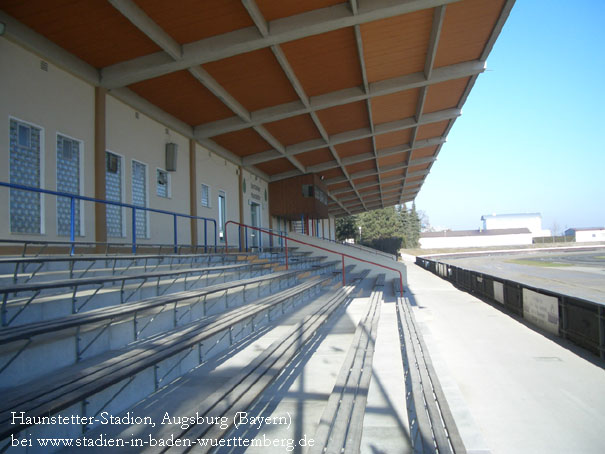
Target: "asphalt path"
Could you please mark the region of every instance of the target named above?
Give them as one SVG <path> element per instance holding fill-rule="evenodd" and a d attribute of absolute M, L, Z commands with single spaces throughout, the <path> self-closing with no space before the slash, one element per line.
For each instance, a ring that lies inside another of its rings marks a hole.
<path fill-rule="evenodd" d="M 463 268 L 472 270 L 515 281 L 539 288 L 553 291 L 599 303 L 605 305 L 605 249 L 596 249 L 591 251 L 575 252 L 566 252 L 556 251 L 548 252 L 542 251 L 501 254 L 495 254 L 465 257 L 438 257 L 437 260 Z"/>

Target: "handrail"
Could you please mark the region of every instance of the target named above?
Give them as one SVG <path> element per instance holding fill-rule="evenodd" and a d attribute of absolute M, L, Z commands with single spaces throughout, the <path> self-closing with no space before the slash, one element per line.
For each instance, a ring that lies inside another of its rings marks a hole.
<path fill-rule="evenodd" d="M 214 223 L 214 247 L 216 253 L 217 247 L 217 224 L 215 219 L 174 212 L 119 202 L 101 199 L 58 191 L 56 191 L 0 181 L 0 186 L 6 187 L 13 189 L 53 195 L 60 197 L 65 197 L 70 199 L 70 241 L 71 245 L 70 255 L 74 255 L 75 243 L 75 199 L 108 205 L 119 206 L 123 208 L 128 208 L 132 209 L 132 243 L 125 243 L 132 245 L 132 253 L 136 254 L 136 210 L 140 210 L 169 215 L 173 216 L 174 252 L 178 254 L 177 217 L 182 217 L 192 219 L 204 220 L 204 247 L 207 252 L 207 221 Z"/>
<path fill-rule="evenodd" d="M 243 227 L 248 228 L 262 232 L 285 239 L 285 256 L 286 270 L 288 270 L 288 241 L 294 242 L 300 244 L 335 254 L 341 255 L 342 269 L 342 276 L 343 286 L 346 286 L 346 277 L 344 261 L 344 257 L 366 263 L 396 272 L 399 274 L 401 295 L 403 295 L 404 290 L 403 281 L 403 276 L 400 270 L 353 256 L 340 252 L 332 250 L 296 239 L 271 232 L 262 228 L 251 226 L 231 220 L 225 223 L 225 242 L 226 250 L 228 250 L 228 224 L 238 225 L 240 228 Z"/>
<path fill-rule="evenodd" d="M 71 246 L 72 244 L 76 247 L 89 248 L 100 246 L 105 246 L 104 256 L 111 257 L 115 256 L 109 252 L 110 248 L 117 247 L 131 246 L 131 243 L 125 242 L 106 242 L 84 241 L 75 241 L 35 240 L 23 240 L 0 238 L 0 244 L 10 244 L 23 245 L 23 250 L 20 257 L 39 257 L 45 249 L 50 246 L 63 246 L 67 245 Z M 137 248 L 159 248 L 158 254 L 162 255 L 162 249 L 166 247 L 170 248 L 174 248 L 174 243 L 139 243 L 134 246 Z M 191 249 L 194 255 L 199 248 L 207 248 L 203 245 L 199 245 L 193 246 L 187 243 L 177 244 L 178 250 L 177 255 L 183 249 Z M 27 256 L 27 248 L 32 245 L 38 245 L 40 250 L 35 252 L 35 255 Z"/>
<path fill-rule="evenodd" d="M 320 239 L 344 246 L 351 247 L 377 255 L 392 259 L 396 261 L 397 259 L 395 255 L 366 246 L 359 244 L 353 244 L 341 241 L 335 240 L 321 236 Z"/>

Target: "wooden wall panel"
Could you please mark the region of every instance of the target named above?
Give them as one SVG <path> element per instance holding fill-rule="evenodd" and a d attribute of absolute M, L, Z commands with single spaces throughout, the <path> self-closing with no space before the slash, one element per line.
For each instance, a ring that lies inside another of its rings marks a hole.
<path fill-rule="evenodd" d="M 434 64 L 435 67 L 446 66 L 466 61 L 475 60 L 479 58 L 503 8 L 505 0 L 467 0 L 459 2 L 448 4 L 446 8 L 446 12 L 442 27 L 441 35 Z"/>
<path fill-rule="evenodd" d="M 429 41 L 433 18 L 433 9 L 427 9 L 412 13 L 363 24 L 360 27 L 364 45 L 364 57 L 368 81 L 373 82 L 392 78 L 412 73 L 423 71 L 426 59 L 427 49 Z"/>
<path fill-rule="evenodd" d="M 309 140 L 321 138 L 321 136 L 310 116 L 311 115 L 301 115 L 293 117 L 269 123 L 264 124 L 265 128 L 278 140 L 285 146 L 291 145 Z"/>
<path fill-rule="evenodd" d="M 331 135 L 351 130 L 360 129 L 365 127 L 369 127 L 369 122 L 366 104 L 363 100 L 358 102 L 342 105 L 316 112 L 320 120 L 327 133 Z"/>
<path fill-rule="evenodd" d="M 258 133 L 251 128 L 242 130 L 216 136 L 212 138 L 216 143 L 229 150 L 241 157 L 270 150 L 273 149 Z"/>
<path fill-rule="evenodd" d="M 192 126 L 232 117 L 234 113 L 217 98 L 187 71 L 180 71 L 156 78 L 143 81 L 129 86 L 130 89 L 153 104 L 184 122 Z"/>
<path fill-rule="evenodd" d="M 355 37 L 353 28 L 349 27 L 285 43 L 281 47 L 296 75 L 308 96 L 314 96 L 346 88 L 362 85 L 362 78 Z"/>
<path fill-rule="evenodd" d="M 165 31 L 179 43 L 183 44 L 255 25 L 240 0 L 190 0 L 167 1 L 163 0 L 134 0 L 145 12 L 151 18 Z"/>
<path fill-rule="evenodd" d="M 202 65 L 204 69 L 241 104 L 250 112 L 271 106 L 295 101 L 299 99 L 297 95 L 273 54 L 269 49 L 265 48 Z"/>

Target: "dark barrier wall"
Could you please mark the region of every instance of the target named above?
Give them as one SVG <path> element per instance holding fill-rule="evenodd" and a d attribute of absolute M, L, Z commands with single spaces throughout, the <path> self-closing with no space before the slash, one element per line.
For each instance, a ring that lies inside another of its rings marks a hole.
<path fill-rule="evenodd" d="M 509 311 L 522 317 L 532 324 L 549 332 L 569 340 L 597 355 L 605 360 L 605 306 L 597 303 L 530 286 L 425 258 L 417 257 L 416 264 L 449 281 L 457 287 L 503 306 Z"/>

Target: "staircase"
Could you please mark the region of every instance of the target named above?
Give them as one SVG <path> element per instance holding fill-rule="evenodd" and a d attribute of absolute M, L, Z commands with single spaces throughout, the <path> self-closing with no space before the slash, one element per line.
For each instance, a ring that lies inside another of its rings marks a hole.
<path fill-rule="evenodd" d="M 376 348 L 383 304 L 390 304 L 392 329 L 397 333 L 395 311 L 404 311 L 391 282 L 382 275 L 368 277 L 369 269 L 350 265 L 345 268 L 347 286 L 342 286 L 341 263 L 313 253 L 290 248 L 286 257 L 284 249 L 263 250 L 255 253 L 45 256 L 0 258 L 0 294 L 2 298 L 2 324 L 0 340 L 0 452 L 104 452 L 110 448 L 119 452 L 265 452 L 270 447 L 272 452 L 359 452 L 381 442 L 371 429 L 373 416 L 366 411 L 367 404 L 378 405 L 371 383 L 383 368 L 397 371 L 395 381 L 403 387 L 406 381 L 401 353 L 399 348 L 386 355 Z M 405 390 L 395 403 L 397 418 L 407 421 Z M 407 443 L 401 434 L 395 443 Z M 372 367 L 375 355 L 379 358 L 378 366 Z"/>

